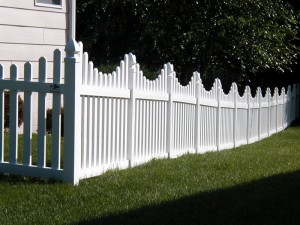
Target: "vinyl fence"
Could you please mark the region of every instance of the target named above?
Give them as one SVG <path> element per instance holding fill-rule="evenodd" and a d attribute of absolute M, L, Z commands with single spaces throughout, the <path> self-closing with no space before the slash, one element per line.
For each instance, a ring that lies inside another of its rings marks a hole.
<path fill-rule="evenodd" d="M 23 81 L 18 80 L 17 66 L 11 66 L 11 79 L 4 80 L 4 68 L 0 65 L 0 172 L 59 179 L 77 184 L 81 179 L 99 175 L 108 169 L 119 168 L 126 168 L 144 163 L 154 158 L 176 157 L 188 153 L 200 153 L 231 148 L 258 141 L 284 129 L 299 115 L 299 85 L 280 90 L 275 89 L 272 97 L 270 89 L 263 95 L 258 88 L 255 97 L 251 96 L 250 87 L 246 88 L 243 96 L 239 96 L 236 84 L 232 84 L 229 94 L 224 94 L 220 81 L 216 79 L 211 91 L 206 91 L 201 82 L 200 74 L 195 72 L 188 86 L 181 86 L 177 79 L 172 64 L 165 64 L 157 79 L 152 81 L 146 79 L 134 55 L 128 54 L 112 74 L 104 74 L 98 71 L 88 59 L 88 54 L 82 52 L 82 47 L 73 40 L 66 45 L 65 72 L 65 82 L 61 82 L 62 59 L 59 50 L 55 51 L 55 61 L 53 71 L 54 79 L 52 83 L 46 83 L 46 69 L 47 62 L 45 58 L 40 58 L 39 82 L 31 82 L 31 67 L 30 63 L 25 64 L 25 77 Z M 46 136 L 45 122 L 46 114 L 45 99 L 47 95 L 52 95 L 53 102 L 52 149 L 46 149 Z M 4 90 L 10 90 L 10 124 L 8 149 L 4 147 L 4 100 L 3 96 Z M 38 123 L 37 144 L 33 143 L 31 126 L 32 106 L 31 96 L 34 91 L 38 93 Z M 17 129 L 17 97 L 20 92 L 24 93 L 25 114 L 24 119 L 24 136 L 18 136 Z M 63 144 L 60 136 L 61 116 L 60 108 L 63 104 L 65 115 L 65 134 Z M 18 154 L 18 141 L 21 137 L 23 144 L 22 155 Z M 50 162 L 46 161 L 47 156 L 51 158 Z M 36 150 L 33 145 L 37 146 Z"/>

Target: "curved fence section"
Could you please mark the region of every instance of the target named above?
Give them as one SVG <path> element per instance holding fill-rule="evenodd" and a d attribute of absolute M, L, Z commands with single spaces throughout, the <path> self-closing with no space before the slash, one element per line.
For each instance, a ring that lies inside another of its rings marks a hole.
<path fill-rule="evenodd" d="M 89 177 L 101 173 L 110 168 L 124 168 L 141 164 L 154 158 L 175 157 L 188 153 L 200 153 L 231 148 L 258 141 L 284 129 L 299 115 L 298 105 L 299 101 L 299 86 L 295 85 L 287 90 L 283 89 L 279 92 L 276 87 L 272 96 L 269 88 L 264 94 L 259 87 L 255 96 L 251 96 L 251 89 L 247 86 L 243 95 L 239 95 L 237 85 L 233 83 L 228 94 L 223 93 L 221 81 L 216 79 L 210 91 L 205 90 L 198 72 L 194 73 L 188 85 L 182 86 L 178 80 L 172 64 L 168 63 L 163 67 L 155 80 L 148 80 L 143 73 L 133 54 L 126 55 L 117 70 L 107 75 L 89 68 L 92 64 L 86 61 L 87 53 L 83 53 L 83 80 L 91 80 L 92 76 L 98 76 L 100 80 L 106 80 L 106 85 L 98 86 L 93 94 L 89 91 L 96 86 L 90 83 L 85 83 L 81 96 L 82 107 L 84 114 L 82 121 L 81 178 Z M 123 80 L 124 85 L 116 85 L 118 79 Z M 89 156 L 91 161 L 96 163 L 85 163 Z M 118 94 L 122 90 L 124 95 Z"/>

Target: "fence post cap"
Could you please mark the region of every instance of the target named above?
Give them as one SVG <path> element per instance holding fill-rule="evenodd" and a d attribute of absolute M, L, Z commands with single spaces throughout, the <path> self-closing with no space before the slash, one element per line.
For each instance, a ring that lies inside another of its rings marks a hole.
<path fill-rule="evenodd" d="M 220 79 L 218 78 L 216 78 L 215 83 L 216 81 L 217 88 L 222 89 L 222 84 Z"/>
<path fill-rule="evenodd" d="M 166 67 L 167 65 L 167 74 L 168 76 L 172 76 L 174 71 L 173 65 L 171 63 L 167 63 Z"/>
<path fill-rule="evenodd" d="M 81 49 L 77 42 L 76 43 L 75 39 L 71 39 L 67 44 L 65 48 L 66 54 L 67 52 L 67 57 L 73 57 L 79 53 Z"/>
<path fill-rule="evenodd" d="M 0 65 L 0 79 L 3 79 L 4 77 L 4 67 L 1 63 Z"/>
<path fill-rule="evenodd" d="M 236 83 L 234 82 L 233 81 L 231 88 L 233 89 L 231 90 L 238 91 L 238 87 Z"/>
<path fill-rule="evenodd" d="M 130 53 L 128 55 L 128 66 L 131 67 L 136 64 L 136 56 L 134 54 Z"/>
<path fill-rule="evenodd" d="M 193 75 L 196 82 L 197 83 L 202 84 L 202 81 L 201 76 L 199 72 L 194 72 L 194 75 Z"/>
<path fill-rule="evenodd" d="M 245 89 L 245 94 L 248 94 L 246 95 L 251 96 L 251 91 L 250 86 L 247 85 Z"/>
<path fill-rule="evenodd" d="M 274 90 L 274 95 L 278 95 L 278 88 L 276 86 Z"/>
<path fill-rule="evenodd" d="M 257 92 L 256 90 L 257 94 L 261 94 L 261 92 L 262 92 L 260 87 L 257 87 Z"/>

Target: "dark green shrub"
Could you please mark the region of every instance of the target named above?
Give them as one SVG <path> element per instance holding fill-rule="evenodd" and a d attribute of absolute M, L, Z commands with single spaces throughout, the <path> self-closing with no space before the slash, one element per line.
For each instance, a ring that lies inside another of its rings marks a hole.
<path fill-rule="evenodd" d="M 47 133 L 52 133 L 52 111 L 54 110 L 50 109 L 47 109 L 47 114 L 46 125 L 46 129 Z M 61 108 L 61 136 L 64 136 L 64 108 Z"/>
<path fill-rule="evenodd" d="M 5 107 L 4 110 L 4 127 L 5 129 L 9 129 L 9 121 L 10 103 L 10 93 L 9 91 L 5 91 L 4 94 Z M 20 127 L 24 121 L 24 102 L 20 96 L 18 96 L 18 126 Z"/>

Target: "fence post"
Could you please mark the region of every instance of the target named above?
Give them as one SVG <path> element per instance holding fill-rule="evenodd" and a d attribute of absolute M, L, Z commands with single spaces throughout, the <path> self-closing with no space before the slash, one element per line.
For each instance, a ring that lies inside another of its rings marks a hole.
<path fill-rule="evenodd" d="M 293 103 L 293 108 L 294 112 L 293 113 L 293 117 L 291 118 L 291 122 L 295 121 L 295 120 L 297 117 L 297 86 L 295 83 L 293 86 L 293 101 L 292 105 Z"/>
<path fill-rule="evenodd" d="M 290 97 L 291 99 L 290 90 L 290 85 L 287 90 L 287 93 L 285 93 L 285 89 L 284 86 L 281 90 L 282 100 L 283 101 L 282 104 L 282 116 L 281 114 L 282 120 L 282 130 L 286 129 L 285 128 L 286 117 L 289 117 L 290 109 L 288 109 L 288 113 L 286 115 L 286 110 L 287 108 L 290 104 Z"/>
<path fill-rule="evenodd" d="M 80 87 L 82 83 L 81 64 L 81 59 L 79 56 L 80 48 L 76 41 L 73 39 L 67 43 L 65 50 L 66 51 L 65 64 L 65 79 L 64 102 L 64 112 L 66 116 L 64 118 L 64 150 L 64 180 L 73 183 L 73 185 L 77 185 L 79 182 L 80 173 L 81 147 L 81 110 Z"/>
<path fill-rule="evenodd" d="M 199 73 L 195 72 L 196 74 L 196 85 L 195 89 L 196 101 L 195 118 L 195 139 L 194 137 L 195 144 L 194 142 L 195 146 L 196 153 L 200 153 L 200 137 L 199 139 L 200 131 L 200 97 L 201 79 Z"/>
<path fill-rule="evenodd" d="M 267 88 L 266 95 L 266 96 L 268 99 L 268 113 L 267 128 L 268 138 L 270 135 L 270 128 L 271 120 L 270 122 L 271 118 L 271 92 L 270 88 Z"/>
<path fill-rule="evenodd" d="M 251 110 L 250 103 L 251 95 L 251 91 L 249 86 L 247 86 L 246 89 L 247 102 L 248 106 L 247 115 L 247 144 L 249 144 L 250 140 L 250 127 L 251 129 L 250 124 L 250 108 Z"/>
<path fill-rule="evenodd" d="M 275 101 L 276 101 L 276 105 L 275 108 L 276 106 L 275 122 L 276 134 L 278 131 L 278 88 L 276 87 L 274 91 Z"/>
<path fill-rule="evenodd" d="M 216 79 L 217 85 L 217 99 L 218 105 L 217 110 L 216 127 L 216 143 L 218 152 L 220 150 L 221 132 L 220 124 L 221 120 L 221 93 L 222 89 L 220 80 L 218 79 Z"/>
<path fill-rule="evenodd" d="M 259 106 L 258 111 L 258 140 L 261 140 L 261 106 L 262 96 L 262 92 L 260 87 L 257 88 L 257 93 L 256 93 L 258 100 L 258 108 Z"/>
<path fill-rule="evenodd" d="M 238 92 L 238 88 L 236 84 L 237 83 L 233 83 L 233 87 L 234 103 L 234 107 L 233 124 L 233 140 L 234 148 L 236 148 L 237 136 L 237 100 Z"/>
<path fill-rule="evenodd" d="M 167 142 L 166 146 L 169 159 L 170 158 L 172 157 L 171 153 L 173 148 L 173 78 L 174 80 L 173 73 L 173 65 L 169 63 L 167 65 L 167 90 L 169 97 L 169 98 L 167 106 L 167 128 L 166 132 L 167 138 Z"/>
<path fill-rule="evenodd" d="M 128 58 L 128 87 L 130 90 L 130 98 L 128 104 L 128 131 L 127 154 L 127 158 L 129 162 L 129 166 L 131 167 L 134 159 L 134 151 L 135 131 L 135 116 L 136 118 L 135 112 L 135 108 L 136 102 L 135 91 L 136 83 L 135 85 L 136 79 L 136 59 L 134 55 L 129 53 Z"/>
<path fill-rule="evenodd" d="M 4 92 L 2 88 L 0 91 L 0 163 L 2 163 L 4 159 Z M 4 78 L 4 68 L 0 63 L 0 83 Z"/>

